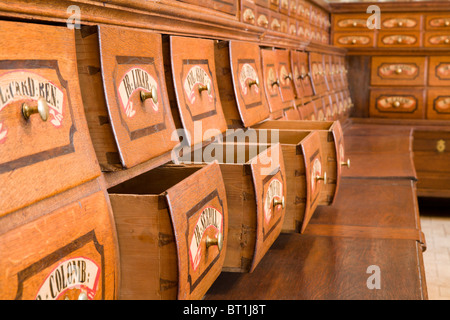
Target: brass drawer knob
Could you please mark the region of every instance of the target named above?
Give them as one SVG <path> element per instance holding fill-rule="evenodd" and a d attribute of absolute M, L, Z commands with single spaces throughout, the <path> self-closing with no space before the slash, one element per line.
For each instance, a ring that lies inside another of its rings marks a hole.
<path fill-rule="evenodd" d="M 35 105 L 31 106 L 26 103 L 25 102 L 22 106 L 22 114 L 25 120 L 29 119 L 31 115 L 38 113 L 43 121 L 46 122 L 49 116 L 49 108 L 47 103 L 45 99 L 43 98 L 39 98 L 37 104 L 38 105 Z"/>
<path fill-rule="evenodd" d="M 267 27 L 269 23 L 269 22 L 266 16 L 264 15 L 260 15 L 258 18 L 258 25 L 262 27 L 267 28 Z"/>
<path fill-rule="evenodd" d="M 348 160 L 345 162 L 341 162 L 341 166 L 347 166 L 347 168 L 350 168 L 350 159 L 346 159 Z"/>
<path fill-rule="evenodd" d="M 85 292 L 81 292 L 78 297 L 78 300 L 88 300 L 88 297 L 86 293 Z"/>
<path fill-rule="evenodd" d="M 450 42 L 450 38 L 446 38 L 444 41 L 445 44 L 449 44 Z"/>
<path fill-rule="evenodd" d="M 397 100 L 398 101 L 394 101 L 393 105 L 396 109 L 397 108 L 401 106 L 401 102 Z"/>
<path fill-rule="evenodd" d="M 259 79 L 257 78 L 254 80 L 250 80 L 248 83 L 249 87 L 253 87 L 251 86 L 255 85 L 258 87 L 259 87 Z"/>
<path fill-rule="evenodd" d="M 250 23 L 254 23 L 255 17 L 253 11 L 251 9 L 247 9 L 244 11 L 243 18 L 244 16 L 244 21 Z"/>
<path fill-rule="evenodd" d="M 286 79 L 292 80 L 292 74 L 290 73 L 284 76 L 284 80 L 288 80 Z"/>
<path fill-rule="evenodd" d="M 321 180 L 325 183 L 323 184 L 327 184 L 327 175 L 325 171 L 324 174 L 321 178 L 321 176 L 316 176 L 316 180 L 319 181 Z"/>
<path fill-rule="evenodd" d="M 397 68 L 395 72 L 397 73 L 395 74 L 402 74 L 403 73 L 403 69 L 401 68 Z"/>
<path fill-rule="evenodd" d="M 199 85 L 198 89 L 200 94 L 204 91 L 207 90 L 208 95 L 211 95 L 211 83 L 209 82 L 208 81 L 207 85 Z"/>
<path fill-rule="evenodd" d="M 401 21 L 399 21 L 398 24 L 399 27 L 402 27 L 403 26 L 403 22 Z"/>
<path fill-rule="evenodd" d="M 351 44 L 356 44 L 357 42 L 357 40 L 356 39 L 352 39 Z"/>
<path fill-rule="evenodd" d="M 445 20 L 444 25 L 445 26 L 447 27 L 450 26 L 450 20 Z"/>
<path fill-rule="evenodd" d="M 152 99 L 155 105 L 158 103 L 158 100 L 156 87 L 153 86 L 150 92 L 145 91 L 141 91 L 140 94 L 141 101 L 144 102 L 148 99 Z"/>
<path fill-rule="evenodd" d="M 436 150 L 440 153 L 444 152 L 446 148 L 446 145 L 445 140 L 440 139 L 439 141 L 438 139 L 436 146 Z"/>
<path fill-rule="evenodd" d="M 284 196 L 279 200 L 274 198 L 273 201 L 273 207 L 277 207 L 277 206 L 281 205 L 282 209 L 286 208 L 285 207 L 285 200 Z"/>
<path fill-rule="evenodd" d="M 212 246 L 217 246 L 220 252 L 222 250 L 223 246 L 223 234 L 221 233 L 219 233 L 217 237 L 218 238 L 211 238 L 208 236 L 207 235 L 206 242 L 206 248 L 208 248 Z"/>

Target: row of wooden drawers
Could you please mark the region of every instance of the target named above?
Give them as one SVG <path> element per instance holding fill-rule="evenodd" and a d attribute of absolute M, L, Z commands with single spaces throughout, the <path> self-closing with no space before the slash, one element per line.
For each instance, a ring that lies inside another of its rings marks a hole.
<path fill-rule="evenodd" d="M 428 13 L 424 14 L 418 13 L 401 13 L 395 12 L 387 13 L 383 12 L 380 19 L 380 26 L 382 30 L 394 30 L 398 31 L 421 30 L 433 31 L 440 30 L 450 30 L 450 13 Z M 371 14 L 333 14 L 333 27 L 335 31 L 368 31 L 367 22 Z"/>
<path fill-rule="evenodd" d="M 446 86 L 450 85 L 450 56 L 444 56 L 413 57 L 409 56 L 377 56 L 372 58 L 371 73 L 371 85 L 378 85 L 417 86 Z"/>
<path fill-rule="evenodd" d="M 215 60 L 220 43 L 203 39 L 171 37 L 164 42 L 160 34 L 108 26 L 84 27 L 75 34 L 67 28 L 11 22 L 0 22 L 7 31 L 1 41 L 7 49 L 2 56 L 3 70 L 0 79 L 2 98 L 1 128 L 2 166 L 2 219 L 21 216 L 19 209 L 32 210 L 31 204 L 92 180 L 100 175 L 93 149 L 104 169 L 120 170 L 133 167 L 173 150 L 179 143 L 178 136 L 173 139 L 176 128 L 183 130 L 187 143 L 184 147 L 204 145 L 202 155 L 214 150 L 213 164 L 202 158 L 199 163 L 194 149 L 192 155 L 197 163 L 158 167 L 151 171 L 108 189 L 113 215 L 111 220 L 109 202 L 104 192 L 97 192 L 74 201 L 31 222 L 13 227 L 11 222 L 5 223 L 1 237 L 6 249 L 2 251 L 0 285 L 3 299 L 91 299 L 120 297 L 137 299 L 160 298 L 199 299 L 224 267 L 234 271 L 249 272 L 255 267 L 281 231 L 296 232 L 304 230 L 317 205 L 330 205 L 338 189 L 341 166 L 350 164 L 344 159 L 342 131 L 338 122 L 269 121 L 266 97 L 258 82 L 264 69 L 259 57 L 259 45 L 253 46 L 258 54 L 254 56 L 243 50 L 231 50 L 227 59 L 231 65 L 236 102 L 249 93 L 260 99 L 248 112 L 237 103 L 242 122 L 257 129 L 259 151 L 255 153 L 244 152 L 244 158 L 222 163 L 217 158 L 226 144 L 208 144 L 212 138 L 225 133 L 227 126 L 221 103 Z M 35 42 L 44 41 L 43 37 L 57 40 L 58 45 L 34 50 Z M 259 135 L 270 136 L 264 129 L 279 135 L 270 141 L 259 139 Z M 117 242 L 120 254 L 121 288 L 118 284 Z M 231 149 L 241 146 L 249 150 L 251 145 L 231 143 Z M 84 109 L 94 149 L 91 144 L 84 116 Z M 253 47 L 248 43 L 236 43 L 246 48 Z M 170 109 L 169 100 L 175 101 L 174 110 Z M 35 245 L 29 245 L 30 238 L 37 241 Z M 33 41 L 25 40 L 32 34 Z"/>
<path fill-rule="evenodd" d="M 370 106 L 369 113 L 371 117 L 393 118 L 404 119 L 421 119 L 446 120 L 450 120 L 450 88 L 443 88 L 415 89 L 405 87 L 387 88 L 377 88 L 373 87 L 370 91 Z"/>
<path fill-rule="evenodd" d="M 292 15 L 290 16 L 281 12 L 277 12 L 256 4 L 250 0 L 243 0 L 241 3 L 241 11 L 240 18 L 243 22 L 270 30 L 287 34 L 296 37 L 301 41 L 329 44 L 330 39 L 329 32 L 329 27 L 324 27 L 325 24 L 319 23 L 313 23 L 311 19 Z"/>
<path fill-rule="evenodd" d="M 350 48 L 353 47 L 360 47 L 397 48 L 438 47 L 445 48 L 450 47 L 450 35 L 446 31 L 428 32 L 421 32 L 417 31 L 405 32 L 381 31 L 377 33 L 371 32 L 354 32 L 350 33 L 346 32 L 335 32 L 333 38 L 333 45 Z"/>

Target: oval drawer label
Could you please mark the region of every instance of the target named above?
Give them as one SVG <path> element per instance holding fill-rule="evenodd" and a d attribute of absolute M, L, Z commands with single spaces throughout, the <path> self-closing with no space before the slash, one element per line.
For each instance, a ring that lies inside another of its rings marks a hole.
<path fill-rule="evenodd" d="M 78 299 L 80 295 L 85 295 L 88 300 L 93 300 L 97 291 L 100 273 L 100 267 L 93 261 L 83 257 L 77 257 L 61 262 L 48 276 L 40 288 L 36 296 L 35 300 L 57 300 L 64 296 L 73 299 Z"/>
<path fill-rule="evenodd" d="M 389 97 L 386 97 L 378 100 L 377 103 L 378 106 L 384 109 L 394 108 L 411 109 L 415 107 L 416 105 L 416 101 L 414 98 L 410 98 L 401 96 L 393 96 Z"/>
<path fill-rule="evenodd" d="M 140 68 L 133 68 L 126 72 L 122 78 L 119 85 L 118 90 L 119 99 L 121 103 L 123 111 L 128 118 L 132 118 L 136 113 L 136 111 L 132 101 L 132 96 L 137 92 L 144 91 L 148 92 L 152 92 L 152 88 L 158 88 L 156 80 L 146 71 Z M 152 99 L 147 99 L 152 102 L 150 103 L 154 111 L 158 111 L 158 103 L 155 104 Z"/>
<path fill-rule="evenodd" d="M 413 19 L 402 19 L 393 18 L 383 21 L 383 27 L 390 28 L 398 28 L 396 27 L 403 28 L 413 28 L 417 25 L 417 21 Z"/>
<path fill-rule="evenodd" d="M 26 71 L 18 70 L 20 71 L 14 71 L 4 74 L 0 79 L 0 112 L 7 106 L 15 101 L 26 100 L 36 101 L 40 98 L 44 98 L 49 107 L 49 115 L 52 117 L 50 121 L 54 127 L 60 127 L 64 116 L 63 112 L 65 101 L 65 95 L 62 89 L 57 86 L 52 82 L 42 77 L 37 74 Z M 0 130 L 0 143 L 1 141 L 2 131 L 5 135 L 5 129 L 3 126 L 3 131 Z"/>
<path fill-rule="evenodd" d="M 448 96 L 439 96 L 441 97 L 437 97 L 434 101 L 434 109 L 439 113 L 450 113 L 450 97 Z"/>
<path fill-rule="evenodd" d="M 242 65 L 242 68 L 239 75 L 239 82 L 241 87 L 241 91 L 243 95 L 247 95 L 249 91 L 250 87 L 250 83 L 257 80 L 258 79 L 258 75 L 256 71 L 250 64 L 246 63 Z M 256 93 L 259 93 L 259 88 L 256 84 L 255 86 L 253 86 Z"/>
<path fill-rule="evenodd" d="M 410 77 L 417 76 L 418 74 L 419 69 L 416 65 L 412 64 L 383 64 L 378 69 L 381 76 L 390 77 L 398 77 L 403 76 Z"/>
<path fill-rule="evenodd" d="M 222 228 L 222 224 L 223 216 L 221 212 L 216 209 L 212 207 L 206 207 L 202 212 L 195 226 L 193 235 L 191 240 L 189 249 L 190 251 L 190 257 L 193 269 L 195 272 L 201 261 L 202 253 L 202 249 L 201 244 L 204 237 L 206 231 L 211 228 L 215 229 L 218 235 L 223 232 Z"/>
<path fill-rule="evenodd" d="M 281 201 L 283 197 L 283 184 L 277 179 L 273 179 L 270 183 L 267 192 L 264 205 L 264 213 L 265 223 L 268 224 L 272 218 L 273 214 L 273 207 L 274 200 L 278 200 Z"/>
<path fill-rule="evenodd" d="M 450 63 L 444 62 L 442 63 L 440 63 L 436 68 L 436 76 L 441 80 L 446 80 L 450 79 Z"/>
<path fill-rule="evenodd" d="M 388 45 L 397 44 L 411 45 L 416 43 L 417 42 L 417 38 L 415 36 L 399 35 L 394 35 L 390 36 L 385 36 L 382 40 L 383 43 Z"/>
<path fill-rule="evenodd" d="M 208 87 L 212 88 L 212 81 L 208 74 L 204 69 L 199 66 L 193 66 L 188 72 L 184 81 L 184 89 L 187 97 L 190 103 L 194 103 L 196 96 L 196 92 L 195 88 L 199 88 L 200 86 L 204 87 Z M 213 97 L 212 90 L 205 90 L 208 92 L 208 96 L 211 102 L 213 101 Z"/>
<path fill-rule="evenodd" d="M 322 175 L 322 167 L 321 162 L 317 157 L 314 161 L 311 172 L 311 195 L 314 194 L 316 185 L 317 183 L 317 177 Z"/>

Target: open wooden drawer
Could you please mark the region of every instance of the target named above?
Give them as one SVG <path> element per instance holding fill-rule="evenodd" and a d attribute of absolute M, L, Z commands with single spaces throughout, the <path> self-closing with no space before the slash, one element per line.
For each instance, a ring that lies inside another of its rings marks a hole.
<path fill-rule="evenodd" d="M 116 223 L 120 254 L 121 272 L 121 282 L 118 299 L 181 299 L 201 299 L 222 270 L 228 241 L 228 210 L 225 190 L 220 169 L 217 164 L 211 164 L 197 170 L 183 171 L 157 168 L 109 189 L 110 197 Z"/>
<path fill-rule="evenodd" d="M 224 270 L 234 272 L 252 272 L 256 267 L 280 233 L 283 225 L 285 213 L 285 204 L 287 192 L 286 177 L 282 150 L 279 144 L 271 145 L 265 144 L 261 145 L 253 143 L 233 143 L 229 139 L 227 143 L 213 143 L 203 148 L 200 152 L 186 153 L 181 160 L 179 165 L 174 168 L 180 172 L 188 172 L 194 168 L 201 168 L 214 161 L 219 161 L 227 196 L 229 223 L 227 249 L 224 265 Z M 172 170 L 173 166 L 167 165 L 165 170 Z"/>
<path fill-rule="evenodd" d="M 301 131 L 311 132 L 312 131 L 317 131 L 320 136 L 320 143 L 322 148 L 324 160 L 324 169 L 327 174 L 327 183 L 324 187 L 325 191 L 319 201 L 319 205 L 331 205 L 334 201 L 339 188 L 339 183 L 341 175 L 341 167 L 344 166 L 350 167 L 350 159 L 345 160 L 344 147 L 344 141 L 342 129 L 339 121 L 330 122 L 324 121 L 278 121 L 269 120 L 251 127 L 255 129 L 271 129 Z"/>
<path fill-rule="evenodd" d="M 269 129 L 248 129 L 247 134 L 249 136 L 253 135 L 260 145 L 266 144 L 270 145 L 280 143 L 285 164 L 286 180 L 286 211 L 283 225 L 282 232 L 299 232 L 303 233 L 321 199 L 327 191 L 324 187 L 327 183 L 327 173 L 324 167 L 325 159 L 322 150 L 319 132 L 313 131 L 305 131 Z"/>

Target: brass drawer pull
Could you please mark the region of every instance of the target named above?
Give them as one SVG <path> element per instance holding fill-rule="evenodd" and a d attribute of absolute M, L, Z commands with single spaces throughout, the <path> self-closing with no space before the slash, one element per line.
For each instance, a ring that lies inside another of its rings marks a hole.
<path fill-rule="evenodd" d="M 397 108 L 401 106 L 401 102 L 397 100 L 393 102 L 393 107 L 396 108 Z"/>
<path fill-rule="evenodd" d="M 207 83 L 207 85 L 199 85 L 198 89 L 200 94 L 203 93 L 201 92 L 207 90 L 208 95 L 211 95 L 211 83 Z"/>
<path fill-rule="evenodd" d="M 217 246 L 220 252 L 222 250 L 223 246 L 223 234 L 221 233 L 219 233 L 217 237 L 218 238 L 210 238 L 208 235 L 206 238 L 206 248 L 208 248 L 212 246 Z"/>
<path fill-rule="evenodd" d="M 275 85 L 279 86 L 280 82 L 277 78 L 276 80 L 271 83 L 272 88 L 274 85 Z"/>
<path fill-rule="evenodd" d="M 250 23 L 254 23 L 255 17 L 253 11 L 250 9 L 246 9 L 243 14 L 244 21 Z"/>
<path fill-rule="evenodd" d="M 348 160 L 345 162 L 341 162 L 341 166 L 347 166 L 347 168 L 350 168 L 350 159 L 346 159 Z"/>
<path fill-rule="evenodd" d="M 445 140 L 440 139 L 439 141 L 438 139 L 436 146 L 436 150 L 440 153 L 444 152 L 446 148 L 446 145 Z"/>
<path fill-rule="evenodd" d="M 317 175 L 316 178 L 317 182 L 318 181 L 322 180 L 324 183 L 325 184 L 327 184 L 327 175 L 325 171 L 323 177 Z"/>
<path fill-rule="evenodd" d="M 144 101 L 151 98 L 154 104 L 156 105 L 158 102 L 157 92 L 156 87 L 153 86 L 151 89 L 151 92 L 141 91 L 140 93 L 140 97 L 142 102 L 146 102 Z"/>
<path fill-rule="evenodd" d="M 46 122 L 49 116 L 49 108 L 47 103 L 44 98 L 39 98 L 38 101 L 37 105 L 31 106 L 26 103 L 25 102 L 22 106 L 22 114 L 25 120 L 29 120 L 30 116 L 36 113 L 39 113 L 40 117 L 41 117 L 42 121 Z"/>
<path fill-rule="evenodd" d="M 286 79 L 292 80 L 292 74 L 290 73 L 284 76 L 284 80 L 288 80 Z"/>
<path fill-rule="evenodd" d="M 395 72 L 397 74 L 402 74 L 403 73 L 403 69 L 401 68 L 397 68 Z"/>
<path fill-rule="evenodd" d="M 257 78 L 254 80 L 250 80 L 248 83 L 249 87 L 253 87 L 251 86 L 255 85 L 258 87 L 259 87 L 259 79 Z"/>
<path fill-rule="evenodd" d="M 273 207 L 275 207 L 281 205 L 282 209 L 286 208 L 285 207 L 285 200 L 284 195 L 280 200 L 274 199 L 273 200 Z"/>

